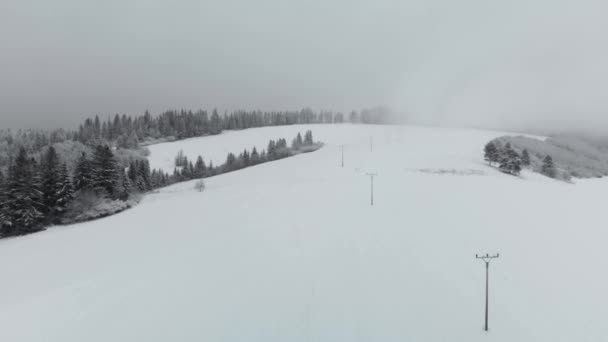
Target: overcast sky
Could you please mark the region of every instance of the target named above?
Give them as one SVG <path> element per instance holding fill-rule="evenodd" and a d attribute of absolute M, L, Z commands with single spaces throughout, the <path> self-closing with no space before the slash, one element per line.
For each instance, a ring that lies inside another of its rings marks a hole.
<path fill-rule="evenodd" d="M 385 0 L 363 1 L 347 0 L 301 1 L 279 0 L 204 1 L 82 0 L 0 0 L 0 127 L 47 127 L 72 126 L 84 117 L 98 114 L 105 116 L 117 113 L 139 114 L 148 108 L 154 113 L 173 108 L 268 109 L 296 109 L 306 107 L 342 111 L 386 104 L 424 123 L 503 127 L 507 128 L 598 129 L 608 125 L 608 29 L 606 1 L 516 0 L 505 1 L 471 0 Z"/>

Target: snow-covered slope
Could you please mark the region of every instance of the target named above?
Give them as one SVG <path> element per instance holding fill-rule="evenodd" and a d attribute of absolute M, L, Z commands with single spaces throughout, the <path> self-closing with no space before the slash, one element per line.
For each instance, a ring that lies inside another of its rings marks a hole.
<path fill-rule="evenodd" d="M 504 175 L 486 166 L 481 159 L 483 144 L 502 133 L 482 131 L 416 127 L 395 127 L 352 125 L 310 126 L 255 129 L 152 147 L 152 167 L 169 167 L 179 148 L 221 163 L 226 153 L 265 143 L 271 138 L 290 137 L 311 128 L 316 139 L 327 143 L 322 150 L 208 179 L 205 193 L 195 192 L 192 182 L 179 184 L 146 197 L 141 205 L 124 213 L 95 222 L 51 229 L 39 234 L 0 241 L 0 341 L 520 341 L 599 341 L 607 339 L 608 289 L 605 216 L 606 180 L 588 180 L 569 185 L 527 172 L 520 178 Z M 490 333 L 482 332 L 485 269 L 474 253 L 501 252 L 490 268 Z M 369 206 L 370 170 L 379 173 L 375 180 L 375 207 Z M 345 144 L 345 168 L 340 167 L 339 146 Z M 375 145 L 370 152 L 370 135 Z"/>

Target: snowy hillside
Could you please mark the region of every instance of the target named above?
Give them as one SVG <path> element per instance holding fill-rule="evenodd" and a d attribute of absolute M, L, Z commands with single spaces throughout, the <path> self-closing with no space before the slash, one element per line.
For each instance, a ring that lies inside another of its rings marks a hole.
<path fill-rule="evenodd" d="M 502 132 L 421 127 L 372 126 L 343 124 L 273 127 L 230 132 L 216 136 L 151 146 L 151 167 L 173 170 L 173 159 L 181 148 L 191 158 L 199 154 L 217 164 L 229 153 L 256 146 L 264 148 L 269 139 L 291 137 L 308 129 L 327 146 L 314 152 L 207 179 L 204 193 L 195 192 L 193 182 L 178 184 L 146 197 L 141 205 L 115 216 L 89 223 L 51 229 L 38 234 L 0 241 L 0 341 L 465 341 L 596 341 L 607 340 L 608 288 L 605 216 L 608 181 L 597 179 L 568 184 L 526 172 L 519 178 L 502 174 L 482 162 L 482 146 Z M 501 253 L 490 268 L 490 332 L 483 333 L 485 267 L 475 253 Z M 375 207 L 369 206 L 370 182 L 367 172 L 375 172 Z M 340 147 L 344 144 L 345 168 L 340 168 Z"/>

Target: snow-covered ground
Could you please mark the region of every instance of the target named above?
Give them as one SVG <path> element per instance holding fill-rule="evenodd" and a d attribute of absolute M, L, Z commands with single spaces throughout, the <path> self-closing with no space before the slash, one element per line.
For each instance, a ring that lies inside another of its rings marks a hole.
<path fill-rule="evenodd" d="M 503 134 L 496 132 L 420 127 L 345 125 L 314 125 L 254 129 L 150 147 L 152 167 L 169 167 L 178 149 L 220 163 L 228 152 L 266 144 L 270 138 L 292 138 L 297 132 L 312 128 L 315 138 L 327 144 L 321 150 L 208 179 L 205 193 L 195 192 L 192 182 L 175 185 L 148 196 L 137 208 L 94 222 L 52 229 L 38 234 L 0 241 L 0 341 L 474 341 L 608 341 L 608 294 L 608 256 L 604 252 L 608 234 L 605 227 L 608 180 L 588 180 L 569 185 L 527 172 L 520 178 L 504 175 L 484 165 L 481 150 L 487 141 Z M 485 252 L 502 254 L 490 268 L 490 333 L 483 332 L 485 266 L 474 255 Z M 375 207 L 369 206 L 370 171 L 379 173 L 375 180 Z M 345 168 L 340 168 L 340 145 L 345 144 Z M 370 135 L 375 143 L 370 153 Z"/>

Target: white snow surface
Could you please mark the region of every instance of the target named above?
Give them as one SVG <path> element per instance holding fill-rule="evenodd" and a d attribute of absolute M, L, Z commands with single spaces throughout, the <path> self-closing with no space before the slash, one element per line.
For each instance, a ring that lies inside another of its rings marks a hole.
<path fill-rule="evenodd" d="M 234 152 L 281 137 L 291 139 L 296 132 L 312 128 L 315 139 L 327 143 L 318 151 L 207 179 L 205 193 L 196 192 L 193 182 L 178 184 L 147 196 L 139 206 L 115 216 L 88 223 L 56 228 L 37 234 L 0 241 L 0 341 L 453 341 L 608 341 L 608 299 L 606 210 L 607 181 L 598 179 L 568 184 L 526 172 L 520 178 L 505 175 L 482 163 L 483 144 L 503 133 L 475 130 L 404 126 L 343 125 L 288 126 L 246 130 L 150 147 L 152 167 L 169 166 L 180 148 L 220 163 L 228 151 Z M 483 332 L 485 267 L 475 253 L 501 253 L 490 266 L 490 332 Z M 379 173 L 375 180 L 375 207 L 370 207 L 370 170 Z M 340 145 L 345 144 L 345 168 L 340 168 Z M 370 153 L 370 135 L 375 145 Z"/>

